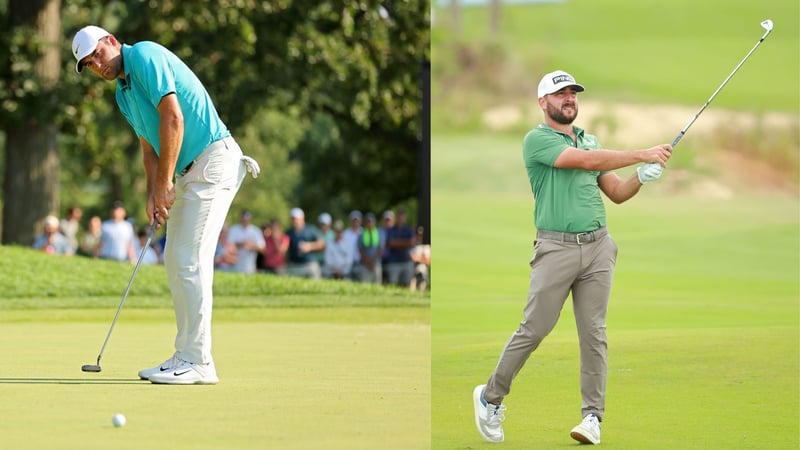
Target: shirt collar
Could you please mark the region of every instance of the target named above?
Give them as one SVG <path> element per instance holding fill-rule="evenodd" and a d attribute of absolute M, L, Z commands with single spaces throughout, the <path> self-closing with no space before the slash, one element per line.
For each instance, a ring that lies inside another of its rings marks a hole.
<path fill-rule="evenodd" d="M 124 62 L 128 60 L 128 56 L 131 50 L 132 46 L 122 43 L 122 49 L 121 53 L 123 64 L 123 70 L 125 74 L 125 78 L 118 78 L 118 81 L 123 88 L 128 87 L 131 81 L 130 74 L 130 69 L 129 65 Z"/>
<path fill-rule="evenodd" d="M 584 129 L 577 126 L 573 125 L 573 132 L 578 139 L 582 139 L 584 134 Z M 538 126 L 538 128 L 546 129 L 565 136 L 569 136 L 567 134 L 555 129 L 544 123 L 543 123 Z"/>

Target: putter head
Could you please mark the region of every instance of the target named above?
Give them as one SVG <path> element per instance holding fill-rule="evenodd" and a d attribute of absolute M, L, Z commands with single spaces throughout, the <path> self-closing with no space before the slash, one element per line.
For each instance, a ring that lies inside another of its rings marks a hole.
<path fill-rule="evenodd" d="M 83 365 L 80 369 L 84 372 L 101 372 L 101 367 L 98 365 L 94 365 L 88 364 L 90 365 Z"/>
<path fill-rule="evenodd" d="M 768 19 L 761 22 L 762 29 L 763 28 L 768 32 L 772 31 L 773 27 L 773 23 L 772 20 Z"/>

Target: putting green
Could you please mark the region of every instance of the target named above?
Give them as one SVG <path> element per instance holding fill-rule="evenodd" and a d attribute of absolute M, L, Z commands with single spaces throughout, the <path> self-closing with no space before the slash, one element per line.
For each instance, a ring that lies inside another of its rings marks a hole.
<path fill-rule="evenodd" d="M 327 309 L 330 320 L 320 320 L 322 309 L 307 310 L 317 321 L 291 320 L 305 316 L 303 309 L 273 310 L 284 321 L 264 320 L 270 310 L 237 311 L 222 310 L 214 318 L 214 349 L 220 384 L 213 386 L 157 386 L 137 379 L 138 369 L 155 365 L 170 355 L 174 329 L 169 310 L 134 310 L 123 312 L 101 362 L 103 372 L 96 374 L 80 372 L 81 364 L 93 364 L 114 312 L 105 310 L 106 321 L 99 321 L 99 311 L 88 312 L 82 322 L 79 313 L 47 310 L 15 312 L 0 328 L 0 341 L 6 362 L 0 375 L 0 442 L 3 448 L 116 448 L 120 449 L 165 446 L 176 448 L 387 449 L 421 449 L 430 448 L 430 339 L 427 308 L 371 308 Z M 117 429 L 110 422 L 115 412 L 127 416 L 127 425 Z M 361 311 L 367 320 L 357 323 Z M 340 314 L 350 319 L 334 319 Z"/>

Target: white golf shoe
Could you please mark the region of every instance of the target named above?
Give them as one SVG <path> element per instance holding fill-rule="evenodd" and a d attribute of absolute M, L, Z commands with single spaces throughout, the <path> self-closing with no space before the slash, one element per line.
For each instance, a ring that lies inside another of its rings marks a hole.
<path fill-rule="evenodd" d="M 593 414 L 588 414 L 582 421 L 582 422 L 572 429 L 570 436 L 574 439 L 584 444 L 599 444 L 600 442 L 601 429 L 599 419 Z"/>
<path fill-rule="evenodd" d="M 182 361 L 181 364 L 170 370 L 151 375 L 148 379 L 155 384 L 175 384 L 180 385 L 203 384 L 216 384 L 220 381 L 217 376 L 214 363 L 198 364 Z"/>
<path fill-rule="evenodd" d="M 149 380 L 150 376 L 168 371 L 182 364 L 184 361 L 179 358 L 176 354 L 172 354 L 174 355 L 168 359 L 161 364 L 157 366 L 147 369 L 143 369 L 138 372 L 138 376 L 143 380 Z"/>
<path fill-rule="evenodd" d="M 505 419 L 504 413 L 506 409 L 506 405 L 496 405 L 486 402 L 483 398 L 483 392 L 486 385 L 478 385 L 473 392 L 473 399 L 476 425 L 481 436 L 488 442 L 503 442 L 504 438 L 502 423 Z"/>

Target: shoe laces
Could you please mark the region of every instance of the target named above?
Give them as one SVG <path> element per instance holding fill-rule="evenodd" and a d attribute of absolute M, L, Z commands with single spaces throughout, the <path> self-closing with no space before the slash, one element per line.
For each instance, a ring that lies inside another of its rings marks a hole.
<path fill-rule="evenodd" d="M 505 420 L 506 405 L 502 404 L 498 405 L 489 404 L 487 408 L 488 412 L 488 423 L 491 425 L 497 425 L 501 422 Z"/>

